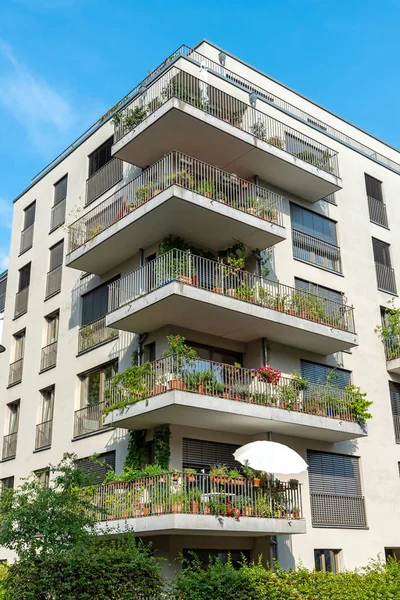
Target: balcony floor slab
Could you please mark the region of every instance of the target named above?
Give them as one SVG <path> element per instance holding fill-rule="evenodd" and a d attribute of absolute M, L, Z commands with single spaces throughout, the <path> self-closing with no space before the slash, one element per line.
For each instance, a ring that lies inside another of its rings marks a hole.
<path fill-rule="evenodd" d="M 266 248 L 286 239 L 286 228 L 183 188 L 177 185 L 173 185 L 121 219 L 82 246 L 70 253 L 67 258 L 67 266 L 100 275 L 136 254 L 140 248 L 148 247 L 170 234 L 190 240 L 194 245 L 218 250 L 222 250 L 239 241 L 243 242 L 248 248 Z"/>
<path fill-rule="evenodd" d="M 174 325 L 247 343 L 253 340 L 265 337 L 271 341 L 325 355 L 347 349 L 358 345 L 357 335 L 301 318 L 214 292 L 202 289 L 176 281 L 172 281 L 150 293 L 138 298 L 108 314 L 106 320 L 107 326 L 132 332 L 141 333 L 154 331 L 166 325 Z"/>
<path fill-rule="evenodd" d="M 173 148 L 236 174 L 246 180 L 256 174 L 261 178 L 278 187 L 310 201 L 314 202 L 342 188 L 342 180 L 338 177 L 304 161 L 289 153 L 257 138 L 239 128 L 178 99 L 172 98 L 116 143 L 112 149 L 113 155 L 127 162 L 143 167 L 154 163 Z"/>
<path fill-rule="evenodd" d="M 400 375 L 400 357 L 390 360 L 388 360 L 386 364 L 387 366 L 387 371 L 394 374 L 399 375 Z"/>
<path fill-rule="evenodd" d="M 193 426 L 213 430 L 250 435 L 260 434 L 269 431 L 277 434 L 331 442 L 338 442 L 368 435 L 366 427 L 359 424 L 327 417 L 297 412 L 269 406 L 265 406 L 179 390 L 171 390 L 151 398 L 147 401 L 141 401 L 131 405 L 123 410 L 116 410 L 107 415 L 105 424 L 128 429 L 148 429 L 166 423 L 183 426 Z"/>
<path fill-rule="evenodd" d="M 225 535 L 230 536 L 256 536 L 301 534 L 306 533 L 306 519 L 295 519 L 291 520 L 253 517 L 241 517 L 237 520 L 231 517 L 226 517 L 207 515 L 181 514 L 167 514 L 154 516 L 115 520 L 99 523 L 97 529 L 100 534 L 122 533 L 126 529 L 130 529 L 141 536 L 152 535 L 183 534 L 215 536 Z"/>

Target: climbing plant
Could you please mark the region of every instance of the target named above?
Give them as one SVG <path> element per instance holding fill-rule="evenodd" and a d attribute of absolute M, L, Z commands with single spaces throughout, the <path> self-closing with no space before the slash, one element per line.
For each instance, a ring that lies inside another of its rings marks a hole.
<path fill-rule="evenodd" d="M 154 427 L 153 442 L 153 462 L 161 467 L 166 470 L 169 468 L 170 456 L 170 436 L 171 436 L 169 424 L 165 424 Z"/>

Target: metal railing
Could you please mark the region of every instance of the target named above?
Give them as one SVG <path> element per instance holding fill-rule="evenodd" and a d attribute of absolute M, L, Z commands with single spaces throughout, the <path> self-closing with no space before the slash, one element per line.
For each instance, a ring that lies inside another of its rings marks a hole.
<path fill-rule="evenodd" d="M 171 514 L 216 515 L 222 517 L 238 519 L 248 517 L 268 518 L 283 520 L 295 520 L 303 518 L 301 484 L 294 482 L 267 482 L 257 485 L 252 480 L 242 477 L 215 476 L 208 474 L 190 474 L 181 472 L 140 478 L 130 483 L 117 483 L 99 486 L 94 493 L 95 503 L 100 510 L 99 520 L 112 520 Z M 215 527 L 220 527 L 217 520 Z"/>
<path fill-rule="evenodd" d="M 41 357 L 40 370 L 42 371 L 52 367 L 56 365 L 57 357 L 57 348 L 59 342 L 55 341 L 42 348 L 41 353 Z"/>
<path fill-rule="evenodd" d="M 368 195 L 368 203 L 370 220 L 375 223 L 384 227 L 388 227 L 388 223 L 386 205 L 382 202 Z"/>
<path fill-rule="evenodd" d="M 395 272 L 393 268 L 389 266 L 379 263 L 375 262 L 376 275 L 377 279 L 377 286 L 379 290 L 393 294 L 397 294 L 397 289 L 396 285 Z"/>
<path fill-rule="evenodd" d="M 78 340 L 78 353 L 83 352 L 111 339 L 118 337 L 118 330 L 106 326 L 106 318 L 103 317 L 89 325 L 83 326 L 79 329 Z"/>
<path fill-rule="evenodd" d="M 16 457 L 16 453 L 18 432 L 14 432 L 3 437 L 3 441 L 2 458 L 3 460 Z"/>
<path fill-rule="evenodd" d="M 73 251 L 147 202 L 172 185 L 176 185 L 205 196 L 211 199 L 283 227 L 282 196 L 234 175 L 223 171 L 177 151 L 172 151 L 137 177 L 76 221 L 69 227 L 69 252 Z"/>
<path fill-rule="evenodd" d="M 51 212 L 51 220 L 50 229 L 51 231 L 57 228 L 65 222 L 66 202 L 66 198 L 60 202 L 52 207 Z"/>
<path fill-rule="evenodd" d="M 16 383 L 18 383 L 22 380 L 23 366 L 23 358 L 20 359 L 14 362 L 9 365 L 9 374 L 8 385 L 12 385 Z"/>
<path fill-rule="evenodd" d="M 312 526 L 323 527 L 365 528 L 367 525 L 364 498 L 363 496 L 320 493 L 310 492 Z"/>
<path fill-rule="evenodd" d="M 300 413 L 329 417 L 343 421 L 356 421 L 356 416 L 353 412 L 352 405 L 353 398 L 350 392 L 328 384 L 299 383 L 291 378 L 281 377 L 277 384 L 270 383 L 258 370 L 238 367 L 223 363 L 200 359 L 188 359 L 183 356 L 172 356 L 148 363 L 141 379 L 137 384 L 136 393 L 129 391 L 121 385 L 113 384 L 112 379 L 106 386 L 105 395 L 107 412 L 111 410 L 122 400 L 128 404 L 133 404 L 139 401 L 173 390 L 178 390 L 263 406 L 274 407 Z"/>
<path fill-rule="evenodd" d="M 21 254 L 26 251 L 32 247 L 33 243 L 34 224 L 31 225 L 21 232 L 20 247 L 20 254 Z"/>
<path fill-rule="evenodd" d="M 173 281 L 179 282 L 264 307 L 339 329 L 355 333 L 353 308 L 337 302 L 275 282 L 249 272 L 235 269 L 221 262 L 200 257 L 180 250 L 175 249 L 166 253 L 109 285 L 109 313 Z"/>
<path fill-rule="evenodd" d="M 49 420 L 36 425 L 35 450 L 51 446 L 52 434 L 52 429 L 53 421 Z"/>
<path fill-rule="evenodd" d="M 46 298 L 47 298 L 57 293 L 61 290 L 62 270 L 62 264 L 47 273 L 46 288 Z"/>
<path fill-rule="evenodd" d="M 108 190 L 122 179 L 123 175 L 123 161 L 115 157 L 106 164 L 87 179 L 86 184 L 86 192 L 85 207 Z"/>
<path fill-rule="evenodd" d="M 400 415 L 393 415 L 393 422 L 395 435 L 395 439 L 396 443 L 400 444 Z"/>
<path fill-rule="evenodd" d="M 360 152 L 369 158 L 395 171 L 400 173 L 400 164 L 390 159 L 348 136 L 336 129 L 318 120 L 313 116 L 260 87 L 239 75 L 227 69 L 220 64 L 208 58 L 186 45 L 183 45 L 168 57 L 128 94 L 99 119 L 72 144 L 59 155 L 32 179 L 32 184 L 43 176 L 73 151 L 117 112 L 132 100 L 136 95 L 140 93 L 165 70 L 181 57 L 185 57 L 198 64 L 203 65 L 210 71 L 228 81 L 241 87 L 248 92 L 257 94 L 257 99 L 264 101 L 277 108 L 301 120 L 309 126 L 315 127 L 320 131 L 331 136 L 340 142 Z"/>
<path fill-rule="evenodd" d="M 119 114 L 120 121 L 115 127 L 114 142 L 118 141 L 135 128 L 147 117 L 172 98 L 185 102 L 252 135 L 252 136 L 294 156 L 301 160 L 329 173 L 339 176 L 337 152 L 323 144 L 258 110 L 246 103 L 230 95 L 211 85 L 204 79 L 200 79 L 176 67 L 172 67 L 125 108 Z"/>
<path fill-rule="evenodd" d="M 15 299 L 15 306 L 14 317 L 16 318 L 27 312 L 28 307 L 29 291 L 29 286 L 16 293 Z"/>
<path fill-rule="evenodd" d="M 386 360 L 388 361 L 400 358 L 400 336 L 393 336 L 389 339 L 383 341 L 385 352 Z"/>
<path fill-rule="evenodd" d="M 342 272 L 340 248 L 333 244 L 324 241 L 292 228 L 293 250 L 293 256 L 303 261 L 340 273 Z"/>
<path fill-rule="evenodd" d="M 86 406 L 86 407 L 79 409 L 74 413 L 74 438 L 101 430 L 104 427 L 103 422 L 103 411 L 105 407 L 105 402 L 99 402 L 101 403 Z"/>

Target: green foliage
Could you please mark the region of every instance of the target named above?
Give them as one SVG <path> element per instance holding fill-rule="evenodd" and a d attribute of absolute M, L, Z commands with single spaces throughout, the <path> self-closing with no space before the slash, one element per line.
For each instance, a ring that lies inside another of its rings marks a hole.
<path fill-rule="evenodd" d="M 141 542 L 136 542 L 133 535 L 128 533 L 114 539 L 100 540 L 92 537 L 88 542 L 66 552 L 58 552 L 51 555 L 37 554 L 11 565 L 5 582 L 6 600 L 74 600 L 128 600 L 139 597 L 144 591 L 148 597 L 160 598 L 163 588 L 159 562 L 153 557 L 151 547 Z"/>
<path fill-rule="evenodd" d="M 354 420 L 361 424 L 365 424 L 368 419 L 372 418 L 372 416 L 367 409 L 372 405 L 372 401 L 368 401 L 366 398 L 367 394 L 361 391 L 360 387 L 353 385 L 349 385 L 345 387 L 345 391 L 350 398 L 350 411 Z"/>
<path fill-rule="evenodd" d="M 0 564 L 0 600 L 3 600 L 5 597 L 5 581 L 8 573 L 8 569 L 7 565 L 3 564 Z"/>
<path fill-rule="evenodd" d="M 201 109 L 205 108 L 204 107 L 200 94 L 197 87 L 193 87 L 187 88 L 181 80 L 180 76 L 176 74 L 171 80 L 164 88 L 162 91 L 162 97 L 167 100 L 173 97 L 177 98 Z"/>
<path fill-rule="evenodd" d="M 182 559 L 182 571 L 173 582 L 172 591 L 172 598 L 182 600 L 208 600 L 213 597 L 222 600 L 303 600 L 370 600 L 374 598 L 381 600 L 395 599 L 400 597 L 400 565 L 391 559 L 385 564 L 375 560 L 367 568 L 357 571 L 336 574 L 310 571 L 302 567 L 292 571 L 285 571 L 278 566 L 274 571 L 264 568 L 261 559 L 256 563 L 247 563 L 243 561 L 239 567 L 235 569 L 230 559 L 224 564 L 220 560 L 210 558 L 210 564 L 204 568 L 194 554 L 194 559 L 187 561 Z"/>
<path fill-rule="evenodd" d="M 128 109 L 122 117 L 123 125 L 127 128 L 131 130 L 133 129 L 144 120 L 147 115 L 147 110 L 139 106 L 136 107 L 131 109 Z"/>
<path fill-rule="evenodd" d="M 375 332 L 379 334 L 382 341 L 385 344 L 387 361 L 396 358 L 400 355 L 400 308 L 396 307 L 393 299 L 388 302 L 388 306 L 385 310 L 384 317 L 384 323 L 375 327 Z"/>
<path fill-rule="evenodd" d="M 16 552 L 20 558 L 33 555 L 39 551 L 43 554 L 50 554 L 69 549 L 78 543 L 84 543 L 93 534 L 96 521 L 99 516 L 99 511 L 92 499 L 92 490 L 93 476 L 83 471 L 75 462 L 76 455 L 66 455 L 58 465 L 49 467 L 50 475 L 49 488 L 44 487 L 34 474 L 14 490 L 5 489 L 0 496 L 0 545 Z"/>
<path fill-rule="evenodd" d="M 123 392 L 116 402 L 108 402 L 103 412 L 104 415 L 117 409 L 122 410 L 132 404 L 147 398 L 152 390 L 154 367 L 149 361 L 141 365 L 134 364 L 112 378 L 111 386 L 117 391 L 122 390 Z M 105 395 L 106 397 L 110 395 L 108 390 Z"/>
<path fill-rule="evenodd" d="M 133 430 L 129 432 L 129 438 L 127 454 L 125 461 L 125 467 L 138 470 L 142 468 L 145 462 L 146 456 L 145 442 L 147 430 L 143 429 L 141 430 Z"/>
<path fill-rule="evenodd" d="M 215 183 L 207 179 L 202 179 L 199 185 L 197 186 L 196 191 L 200 194 L 210 196 L 210 197 L 215 195 Z"/>
<path fill-rule="evenodd" d="M 169 468 L 170 454 L 170 428 L 168 424 L 165 424 L 154 427 L 153 442 L 153 454 L 154 462 L 159 465 L 162 469 L 166 470 Z"/>

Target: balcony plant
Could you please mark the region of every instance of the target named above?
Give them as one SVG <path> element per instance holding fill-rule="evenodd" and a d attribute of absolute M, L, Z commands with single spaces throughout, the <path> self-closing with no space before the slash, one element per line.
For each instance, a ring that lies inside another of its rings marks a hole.
<path fill-rule="evenodd" d="M 232 394 L 232 399 L 246 401 L 250 396 L 250 386 L 245 384 L 239 383 L 235 384 L 230 387 L 231 396 Z"/>
<path fill-rule="evenodd" d="M 278 136 L 273 136 L 269 138 L 268 138 L 267 142 L 271 145 L 272 145 L 280 149 L 284 149 L 284 140 Z"/>
<path fill-rule="evenodd" d="M 382 320 L 382 324 L 375 327 L 375 332 L 378 333 L 385 347 L 386 356 L 387 360 L 391 360 L 400 356 L 400 308 L 396 307 L 393 299 L 388 302 L 388 305 L 385 309 Z"/>
<path fill-rule="evenodd" d="M 122 122 L 125 128 L 132 130 L 136 128 L 147 116 L 147 112 L 145 108 L 138 106 L 134 107 L 136 108 L 127 109 L 122 118 Z"/>
<path fill-rule="evenodd" d="M 279 387 L 278 392 L 278 398 L 279 408 L 285 408 L 290 411 L 291 410 L 298 410 L 299 406 L 298 406 L 300 390 L 296 386 L 292 381 Z"/>
<path fill-rule="evenodd" d="M 239 499 L 238 504 L 238 510 L 239 508 L 241 514 L 245 517 L 249 517 L 253 515 L 253 502 L 251 498 L 244 496 L 243 496 Z"/>
<path fill-rule="evenodd" d="M 123 410 L 127 406 L 146 399 L 146 404 L 154 386 L 154 367 L 149 361 L 141 365 L 134 365 L 117 374 L 112 378 L 111 387 L 116 392 L 119 397 L 118 401 L 107 405 L 103 412 L 104 416 L 115 409 Z"/>
<path fill-rule="evenodd" d="M 270 496 L 263 493 L 258 493 L 254 501 L 254 516 L 267 518 L 271 518 L 272 514 L 271 500 Z"/>
<path fill-rule="evenodd" d="M 361 391 L 359 387 L 354 385 L 350 385 L 345 387 L 346 394 L 350 397 L 350 403 L 349 408 L 352 416 L 355 421 L 361 424 L 365 424 L 368 419 L 372 418 L 372 416 L 368 410 L 371 405 L 372 405 L 372 401 L 367 401 L 367 394 Z"/>
<path fill-rule="evenodd" d="M 257 371 L 259 375 L 262 380 L 273 385 L 278 385 L 282 374 L 281 370 L 276 369 L 269 365 L 265 365 L 267 366 L 260 367 Z"/>
<path fill-rule="evenodd" d="M 242 475 L 238 469 L 231 469 L 228 473 L 228 478 L 227 483 L 233 485 L 238 485 L 243 486 L 245 482 L 243 475 Z"/>
<path fill-rule="evenodd" d="M 105 229 L 105 225 L 99 223 L 97 224 L 93 225 L 87 230 L 87 234 L 86 238 L 88 242 L 98 235 Z"/>
<path fill-rule="evenodd" d="M 261 478 L 259 477 L 257 472 L 250 468 L 248 461 L 246 460 L 242 466 L 241 469 L 243 473 L 246 478 L 253 481 L 253 486 L 258 488 L 261 482 Z"/>
<path fill-rule="evenodd" d="M 184 170 L 177 171 L 168 176 L 168 181 L 169 185 L 176 185 L 190 189 L 193 189 L 193 179 L 190 173 L 186 169 L 182 169 Z"/>
<path fill-rule="evenodd" d="M 196 478 L 196 470 L 191 468 L 186 468 L 185 470 L 184 468 L 184 473 L 185 473 L 189 482 L 194 482 Z"/>
<path fill-rule="evenodd" d="M 215 196 L 215 183 L 211 181 L 208 179 L 202 179 L 198 186 L 197 186 L 195 190 L 196 192 L 209 198 L 211 198 Z"/>
<path fill-rule="evenodd" d="M 154 190 L 159 187 L 159 184 L 155 182 L 149 182 L 145 184 L 136 188 L 135 196 L 136 202 L 134 203 L 135 207 L 139 206 L 152 198 L 154 194 Z"/>
<path fill-rule="evenodd" d="M 267 132 L 267 128 L 266 124 L 262 120 L 258 120 L 257 122 L 253 124 L 250 128 L 251 133 L 257 138 L 263 141 L 266 141 L 268 136 Z"/>
<path fill-rule="evenodd" d="M 203 109 L 204 105 L 201 99 L 200 92 L 192 86 L 189 88 L 185 85 L 181 79 L 180 75 L 175 75 L 171 80 L 163 89 L 161 93 L 162 96 L 165 101 L 170 99 L 174 97 L 178 99 L 186 102 L 198 108 Z"/>
<path fill-rule="evenodd" d="M 147 104 L 147 113 L 150 114 L 152 113 L 162 106 L 163 103 L 161 98 L 157 96 L 153 99 Z"/>
<path fill-rule="evenodd" d="M 236 289 L 236 296 L 238 299 L 243 300 L 247 302 L 254 302 L 254 288 L 245 284 L 246 283 L 241 283 Z"/>
<path fill-rule="evenodd" d="M 293 371 L 290 376 L 292 382 L 298 390 L 302 391 L 307 390 L 309 386 L 309 382 L 308 379 L 302 376 L 297 372 Z"/>
<path fill-rule="evenodd" d="M 216 464 L 211 467 L 210 472 L 210 477 L 211 483 L 226 483 L 227 479 L 228 469 L 226 465 L 222 464 Z"/>
<path fill-rule="evenodd" d="M 188 493 L 189 507 L 190 513 L 192 514 L 196 514 L 200 513 L 201 500 L 202 496 L 200 489 L 196 487 L 191 487 Z"/>
<path fill-rule="evenodd" d="M 189 500 L 188 495 L 185 490 L 181 490 L 172 493 L 170 497 L 169 504 L 173 513 L 178 514 L 183 512 L 185 513 L 189 511 Z"/>
<path fill-rule="evenodd" d="M 198 356 L 196 350 L 187 345 L 186 338 L 180 335 L 169 335 L 167 338 L 167 348 L 162 354 L 163 358 L 169 358 L 170 368 L 171 372 L 170 387 L 173 389 L 185 389 L 185 383 L 192 375 L 188 369 L 192 369 Z"/>

